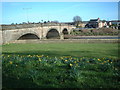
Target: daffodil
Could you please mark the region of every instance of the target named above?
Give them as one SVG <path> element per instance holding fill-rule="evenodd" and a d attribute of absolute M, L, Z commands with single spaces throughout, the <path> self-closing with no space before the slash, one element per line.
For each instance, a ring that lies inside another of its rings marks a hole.
<path fill-rule="evenodd" d="M 103 62 L 106 63 L 106 61 Z"/>
<path fill-rule="evenodd" d="M 39 60 L 40 61 L 41 61 L 40 57 Z"/>
<path fill-rule="evenodd" d="M 99 58 L 98 61 L 101 61 Z"/>
<path fill-rule="evenodd" d="M 73 62 L 76 63 L 76 62 L 77 61 Z"/>
<path fill-rule="evenodd" d="M 10 57 L 10 55 L 7 56 Z"/>
<path fill-rule="evenodd" d="M 29 58 L 31 55 L 28 55 Z"/>
<path fill-rule="evenodd" d="M 14 62 L 10 61 L 9 63 L 12 64 Z"/>
<path fill-rule="evenodd" d="M 89 63 L 89 61 L 86 62 Z"/>
<path fill-rule="evenodd" d="M 73 64 L 70 64 L 70 66 L 73 66 Z"/>

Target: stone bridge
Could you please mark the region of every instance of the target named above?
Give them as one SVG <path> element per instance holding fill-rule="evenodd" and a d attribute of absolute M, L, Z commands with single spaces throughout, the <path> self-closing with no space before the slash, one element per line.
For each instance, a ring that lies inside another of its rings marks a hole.
<path fill-rule="evenodd" d="M 70 33 L 75 27 L 71 25 L 65 24 L 56 24 L 52 25 L 40 24 L 28 24 L 24 25 L 2 25 L 2 29 L 0 31 L 0 35 L 1 33 L 2 37 L 0 37 L 1 41 L 0 39 L 0 43 L 3 43 L 1 44 L 12 42 L 16 40 L 36 39 L 41 39 L 39 40 L 44 39 L 64 39 L 64 35 L 66 34 L 70 34 Z"/>

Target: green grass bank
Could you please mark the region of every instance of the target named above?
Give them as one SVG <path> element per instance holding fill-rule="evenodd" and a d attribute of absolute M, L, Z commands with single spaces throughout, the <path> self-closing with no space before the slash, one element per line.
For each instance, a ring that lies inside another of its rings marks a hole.
<path fill-rule="evenodd" d="M 34 55 L 38 54 L 36 55 L 45 55 L 53 57 L 56 56 L 56 57 L 65 56 L 69 56 L 82 57 L 80 56 L 85 57 L 107 57 L 118 58 L 118 51 L 119 47 L 117 43 L 89 43 L 81 44 L 83 43 L 42 43 L 38 44 L 7 44 L 2 46 L 2 53 L 5 54 L 18 54 L 22 55 L 27 54 Z"/>
<path fill-rule="evenodd" d="M 120 88 L 120 80 L 119 82 L 120 74 L 120 61 L 118 57 L 118 53 L 119 47 L 117 43 L 91 43 L 87 44 L 73 43 L 43 43 L 41 44 L 7 44 L 2 46 L 2 76 L 2 81 L 3 89 L 25 88 Z"/>

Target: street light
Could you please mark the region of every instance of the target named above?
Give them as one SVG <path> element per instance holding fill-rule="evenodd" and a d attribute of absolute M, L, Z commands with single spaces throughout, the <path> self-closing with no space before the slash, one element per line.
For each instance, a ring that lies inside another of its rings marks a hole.
<path fill-rule="evenodd" d="M 29 22 L 28 15 L 28 10 L 32 9 L 30 8 L 23 8 L 23 10 L 26 10 L 26 15 L 28 23 Z"/>

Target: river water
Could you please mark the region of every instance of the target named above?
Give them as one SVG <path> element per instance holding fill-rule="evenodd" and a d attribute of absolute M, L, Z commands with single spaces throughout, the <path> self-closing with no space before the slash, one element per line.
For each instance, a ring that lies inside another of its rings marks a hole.
<path fill-rule="evenodd" d="M 107 36 L 103 37 L 104 36 L 100 37 L 101 36 L 97 37 L 93 36 L 94 37 L 88 36 L 78 36 L 74 37 L 71 37 L 71 39 L 120 39 L 120 37 L 115 36 L 117 37 L 114 36 L 113 38 L 112 36 L 110 37 Z"/>

